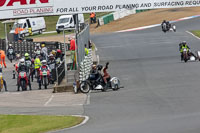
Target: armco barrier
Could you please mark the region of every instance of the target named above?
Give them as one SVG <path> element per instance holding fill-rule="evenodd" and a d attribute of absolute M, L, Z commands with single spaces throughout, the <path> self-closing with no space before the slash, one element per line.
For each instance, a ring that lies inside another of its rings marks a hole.
<path fill-rule="evenodd" d="M 104 23 L 105 24 L 107 24 L 114 20 L 113 14 L 109 14 L 103 17 Z"/>
<path fill-rule="evenodd" d="M 98 24 L 101 25 L 107 24 L 111 22 L 112 21 L 117 20 L 126 16 L 130 15 L 131 14 L 135 14 L 136 13 L 135 9 L 133 10 L 123 10 L 111 13 L 101 17 L 101 18 L 98 19 Z"/>

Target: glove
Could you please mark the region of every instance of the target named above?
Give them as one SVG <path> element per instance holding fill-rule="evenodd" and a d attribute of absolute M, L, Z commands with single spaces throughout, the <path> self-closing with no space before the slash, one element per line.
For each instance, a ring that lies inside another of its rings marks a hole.
<path fill-rule="evenodd" d="M 106 65 L 107 67 L 109 64 L 109 62 L 107 62 Z"/>

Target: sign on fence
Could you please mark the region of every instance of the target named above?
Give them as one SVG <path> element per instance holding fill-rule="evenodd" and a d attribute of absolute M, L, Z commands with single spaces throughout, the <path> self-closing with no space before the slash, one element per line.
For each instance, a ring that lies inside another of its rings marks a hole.
<path fill-rule="evenodd" d="M 24 17 L 43 16 L 54 15 L 69 14 L 80 13 L 101 12 L 107 12 L 119 10 L 124 9 L 143 9 L 164 8 L 168 8 L 183 7 L 200 6 L 200 1 L 196 0 L 0 0 L 0 19 L 19 18 Z"/>

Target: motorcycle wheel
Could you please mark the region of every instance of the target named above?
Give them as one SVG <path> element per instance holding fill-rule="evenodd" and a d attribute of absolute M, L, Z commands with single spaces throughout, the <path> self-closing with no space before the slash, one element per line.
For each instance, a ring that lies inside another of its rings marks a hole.
<path fill-rule="evenodd" d="M 44 86 L 46 90 L 47 88 L 47 77 L 42 78 L 44 79 Z"/>
<path fill-rule="evenodd" d="M 21 85 L 22 91 L 26 91 L 27 90 L 26 85 L 26 81 L 25 80 L 21 80 Z"/>
<path fill-rule="evenodd" d="M 88 82 L 87 81 L 83 81 L 82 83 L 81 81 L 80 87 L 80 91 L 83 93 L 88 93 L 90 90 L 90 86 Z"/>
<path fill-rule="evenodd" d="M 119 88 L 118 84 L 115 84 L 113 90 L 114 91 L 115 91 L 119 90 Z"/>

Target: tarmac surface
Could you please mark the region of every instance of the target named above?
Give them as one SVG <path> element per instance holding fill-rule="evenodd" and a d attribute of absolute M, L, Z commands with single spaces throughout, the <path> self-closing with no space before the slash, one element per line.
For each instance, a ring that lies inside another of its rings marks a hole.
<path fill-rule="evenodd" d="M 200 49 L 200 40 L 185 31 L 199 29 L 200 17 L 197 18 L 174 23 L 177 27 L 177 32 L 171 32 L 163 33 L 159 27 L 138 31 L 121 33 L 117 33 L 97 35 L 92 36 L 92 41 L 96 44 L 101 63 L 110 62 L 109 69 L 110 74 L 120 78 L 121 84 L 125 87 L 116 92 L 111 90 L 106 92 L 94 91 L 87 95 L 83 94 L 74 95 L 65 93 L 61 94 L 52 94 L 50 89 L 38 91 L 37 88 L 33 91 L 21 92 L 18 94 L 15 89 L 16 81 L 11 80 L 10 69 L 6 72 L 9 84 L 9 93 L 4 92 L 0 94 L 0 113 L 29 114 L 78 114 L 90 116 L 89 120 L 86 124 L 74 129 L 68 129 L 60 131 L 55 131 L 55 133 L 120 133 L 124 132 L 129 133 L 200 133 L 200 96 L 200 84 L 199 80 L 200 74 L 199 70 L 200 62 L 189 62 L 185 63 L 180 61 L 180 56 L 178 44 L 182 41 L 187 41 L 193 52 Z M 74 100 L 68 99 L 72 96 L 74 96 Z M 23 100 L 16 100 L 19 98 Z"/>
<path fill-rule="evenodd" d="M 92 41 L 96 44 L 101 63 L 104 64 L 108 61 L 110 62 L 109 69 L 110 75 L 119 77 L 124 88 L 118 91 L 98 92 L 92 92 L 90 95 L 90 104 L 85 106 L 84 107 L 84 115 L 90 116 L 90 120 L 84 125 L 78 128 L 70 130 L 58 131 L 55 133 L 64 133 L 68 132 L 73 133 L 120 133 L 124 132 L 129 133 L 199 133 L 200 131 L 199 125 L 200 121 L 200 87 L 199 89 L 200 84 L 199 80 L 200 74 L 199 70 L 200 62 L 189 62 L 185 63 L 180 61 L 180 56 L 178 44 L 182 41 L 187 41 L 192 51 L 200 50 L 200 40 L 185 31 L 199 29 L 200 18 L 194 18 L 196 19 L 187 20 L 175 23 L 177 27 L 177 32 L 173 32 L 163 33 L 159 27 L 138 31 L 121 33 L 117 33 L 97 35 L 92 36 Z"/>

